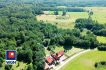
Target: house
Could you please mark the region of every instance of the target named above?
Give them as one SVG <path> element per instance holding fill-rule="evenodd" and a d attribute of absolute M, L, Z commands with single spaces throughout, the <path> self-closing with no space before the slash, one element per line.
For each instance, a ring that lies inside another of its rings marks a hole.
<path fill-rule="evenodd" d="M 63 54 L 64 56 L 64 50 L 62 50 L 56 53 L 57 54 L 51 53 L 51 56 L 47 56 L 45 60 L 45 66 L 44 70 L 48 70 L 53 69 L 56 64 L 59 63 L 64 60 L 63 56 L 64 58 Z"/>
<path fill-rule="evenodd" d="M 59 60 L 58 56 L 55 54 L 51 54 L 51 55 L 55 60 Z"/>
<path fill-rule="evenodd" d="M 56 54 L 58 58 L 59 58 L 64 55 L 64 50 L 57 52 Z"/>
<path fill-rule="evenodd" d="M 50 65 L 52 65 L 54 61 L 53 57 L 49 56 L 46 58 L 46 62 Z"/>
<path fill-rule="evenodd" d="M 55 60 L 59 60 L 60 57 L 64 55 L 64 50 L 62 50 L 60 51 L 55 54 L 51 54 L 51 55 Z"/>

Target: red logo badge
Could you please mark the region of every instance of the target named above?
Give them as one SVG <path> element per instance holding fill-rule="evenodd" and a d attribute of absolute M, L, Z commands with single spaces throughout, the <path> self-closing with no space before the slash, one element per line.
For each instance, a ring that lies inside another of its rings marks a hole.
<path fill-rule="evenodd" d="M 8 58 L 10 59 L 15 58 L 15 52 L 10 51 L 9 53 L 8 51 Z"/>

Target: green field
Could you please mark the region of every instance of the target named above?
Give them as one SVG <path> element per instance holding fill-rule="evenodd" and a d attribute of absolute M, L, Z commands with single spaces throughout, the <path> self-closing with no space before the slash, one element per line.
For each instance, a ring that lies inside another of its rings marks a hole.
<path fill-rule="evenodd" d="M 96 14 L 95 12 L 93 16 L 92 16 L 95 21 L 96 19 L 99 23 L 103 24 L 106 24 L 106 13 L 96 12 Z"/>
<path fill-rule="evenodd" d="M 94 66 L 95 62 L 104 61 L 106 61 L 106 52 L 104 51 L 92 51 L 90 52 L 89 52 L 79 56 L 80 57 L 75 58 L 75 59 L 67 64 L 62 68 L 60 69 L 63 70 L 106 70 L 104 66 L 104 68 L 100 68 L 96 69 Z"/>
<path fill-rule="evenodd" d="M 97 41 L 98 39 L 99 43 L 106 44 L 106 37 L 101 36 L 97 36 Z"/>
<path fill-rule="evenodd" d="M 98 8 L 98 11 L 96 10 L 96 8 L 91 8 L 91 9 L 94 9 L 93 11 L 94 11 L 94 13 L 93 16 L 92 16 L 93 20 L 97 20 L 99 22 L 103 24 L 103 23 L 106 23 L 106 13 L 100 10 L 99 10 L 99 8 Z M 88 13 L 87 12 L 68 12 L 67 15 L 70 15 L 70 20 L 71 18 L 73 19 L 72 22 L 74 22 L 77 18 L 87 18 L 88 17 Z M 53 11 L 50 11 L 50 14 L 53 15 Z M 62 14 L 62 11 L 59 11 L 60 16 Z M 106 10 L 106 8 L 104 8 L 104 10 Z M 103 8 L 102 8 L 103 9 Z M 101 12 L 100 11 L 101 11 Z"/>

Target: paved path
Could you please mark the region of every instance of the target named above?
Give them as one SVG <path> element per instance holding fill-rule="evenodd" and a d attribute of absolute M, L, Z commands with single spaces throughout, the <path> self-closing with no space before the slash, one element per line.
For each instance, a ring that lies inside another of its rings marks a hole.
<path fill-rule="evenodd" d="M 90 51 L 91 50 L 86 50 L 81 52 L 80 52 L 67 59 L 67 60 L 61 63 L 60 64 L 55 70 L 59 70 L 65 65 L 69 62 L 76 58 L 77 57 L 82 54 Z"/>

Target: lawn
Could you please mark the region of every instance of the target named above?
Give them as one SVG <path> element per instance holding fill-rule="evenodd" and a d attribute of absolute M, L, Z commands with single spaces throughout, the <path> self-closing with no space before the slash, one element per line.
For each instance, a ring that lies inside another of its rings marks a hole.
<path fill-rule="evenodd" d="M 99 42 L 100 43 L 106 44 L 106 37 L 101 36 L 97 36 L 97 39 Z"/>
<path fill-rule="evenodd" d="M 71 48 L 68 50 L 67 51 L 65 54 L 67 54 L 69 56 L 78 52 L 84 50 L 84 49 L 77 48 L 73 47 L 74 48 Z M 57 45 L 54 51 L 57 52 L 65 49 L 61 46 L 59 48 Z"/>
<path fill-rule="evenodd" d="M 79 52 L 85 50 L 83 49 L 73 47 L 72 49 L 71 49 L 66 52 L 66 55 L 70 56 Z"/>
<path fill-rule="evenodd" d="M 104 61 L 106 61 L 106 51 L 91 51 L 86 53 L 82 55 L 80 55 L 80 56 L 76 58 L 72 61 L 67 64 L 62 68 L 60 69 L 62 70 L 106 70 L 106 69 L 104 69 L 105 67 L 104 68 L 100 68 L 96 69 L 94 66 L 95 62 Z"/>

